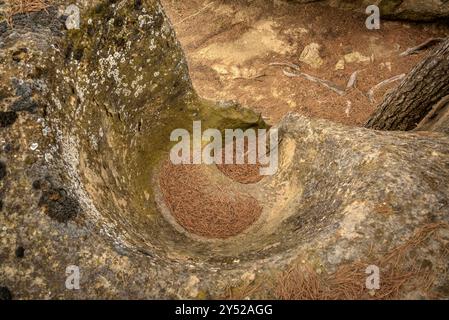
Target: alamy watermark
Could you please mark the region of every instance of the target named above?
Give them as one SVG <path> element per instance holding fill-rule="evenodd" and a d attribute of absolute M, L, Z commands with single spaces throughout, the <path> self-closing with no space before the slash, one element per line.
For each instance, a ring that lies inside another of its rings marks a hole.
<path fill-rule="evenodd" d="M 368 290 L 379 290 L 380 288 L 380 270 L 378 266 L 374 265 L 371 265 L 366 268 L 365 273 L 368 274 L 365 285 Z"/>
<path fill-rule="evenodd" d="M 371 5 L 366 8 L 366 14 L 369 14 L 369 16 L 366 20 L 365 24 L 368 29 L 371 30 L 379 30 L 380 28 L 380 10 L 378 6 L 374 5 Z"/>
<path fill-rule="evenodd" d="M 269 130 L 265 129 L 248 129 L 244 131 L 241 129 L 224 129 L 224 138 L 221 130 L 209 128 L 203 131 L 201 121 L 193 121 L 192 134 L 186 129 L 175 129 L 170 136 L 170 141 L 177 142 L 172 148 L 170 152 L 170 160 L 174 165 L 186 164 L 260 164 L 259 171 L 260 175 L 274 175 L 278 169 L 278 131 L 275 127 Z"/>
<path fill-rule="evenodd" d="M 67 290 L 80 290 L 80 268 L 75 265 L 71 265 L 66 267 L 66 276 L 65 286 Z"/>
<path fill-rule="evenodd" d="M 75 29 L 80 29 L 80 10 L 78 6 L 74 4 L 72 4 L 65 8 L 64 15 L 68 17 L 65 22 L 66 27 L 68 30 Z M 370 16 L 366 19 L 365 26 L 370 30 L 376 30 L 380 29 L 380 8 L 376 5 L 369 5 L 364 12 Z"/>
<path fill-rule="evenodd" d="M 76 29 L 80 29 L 80 11 L 79 7 L 73 4 L 71 5 L 70 5 L 65 9 L 64 14 L 67 18 L 65 22 L 66 28 L 69 30 Z"/>

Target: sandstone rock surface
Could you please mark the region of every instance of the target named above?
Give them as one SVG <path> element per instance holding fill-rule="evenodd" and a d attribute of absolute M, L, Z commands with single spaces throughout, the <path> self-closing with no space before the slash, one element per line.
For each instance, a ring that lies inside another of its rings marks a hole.
<path fill-rule="evenodd" d="M 215 103 L 199 99 L 191 86 L 186 62 L 171 25 L 157 0 L 94 3 L 81 8 L 81 29 L 67 31 L 57 9 L 14 17 L 14 30 L 4 23 L 0 24 L 0 157 L 3 173 L 0 179 L 0 287 L 7 287 L 15 298 L 170 298 L 219 297 L 228 286 L 238 284 L 248 273 L 261 274 L 278 270 L 298 257 L 326 272 L 332 272 L 344 263 L 370 260 L 373 254 L 381 254 L 406 242 L 421 228 L 430 224 L 446 225 L 449 220 L 449 137 L 441 133 L 378 132 L 360 128 L 352 128 L 290 114 L 278 125 L 281 141 L 279 148 L 280 166 L 276 174 L 245 188 L 265 207 L 261 217 L 247 232 L 225 240 L 203 241 L 175 229 L 160 212 L 156 179 L 161 161 L 165 160 L 170 146 L 169 135 L 172 129 L 190 127 L 193 120 L 202 120 L 207 127 L 242 128 L 265 126 L 258 115 L 233 103 Z M 435 277 L 429 292 L 417 292 L 416 288 L 405 288 L 401 295 L 429 297 L 435 294 L 447 297 L 449 283 L 445 273 L 449 233 L 443 227 L 436 237 L 424 242 L 411 253 L 412 262 L 429 267 Z M 64 288 L 66 267 L 77 264 L 82 270 L 81 291 L 71 291 Z M 25 256 L 19 261 L 14 253 L 19 246 L 25 248 Z M 33 150 L 28 146 L 35 143 L 39 146 Z"/>

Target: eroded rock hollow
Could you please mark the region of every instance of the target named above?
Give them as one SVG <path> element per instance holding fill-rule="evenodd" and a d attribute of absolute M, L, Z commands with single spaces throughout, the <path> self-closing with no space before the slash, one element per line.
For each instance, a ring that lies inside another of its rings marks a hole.
<path fill-rule="evenodd" d="M 299 256 L 304 261 L 331 273 L 342 264 L 369 259 L 373 252 L 382 253 L 401 245 L 423 226 L 446 224 L 449 219 L 449 138 L 445 134 L 426 132 L 384 132 L 348 127 L 289 113 L 276 127 L 279 131 L 279 169 L 275 175 L 242 183 L 215 166 L 199 166 L 200 185 L 185 183 L 185 201 L 194 203 L 195 189 L 206 184 L 217 194 L 224 190 L 232 195 L 227 198 L 211 197 L 197 204 L 209 208 L 223 207 L 234 201 L 239 215 L 248 203 L 261 209 L 236 234 L 195 233 L 170 215 L 177 194 L 167 197 L 164 193 L 164 167 L 171 145 L 170 132 L 177 128 L 191 128 L 193 120 L 201 120 L 204 128 L 241 129 L 267 127 L 259 115 L 232 102 L 210 102 L 198 97 L 191 85 L 186 61 L 171 24 L 158 0 L 104 1 L 81 7 L 81 29 L 67 31 L 64 27 L 65 18 L 55 9 L 13 18 L 14 28 L 4 24 L 0 25 L 1 95 L 1 165 L 0 169 L 2 210 L 0 215 L 2 259 L 0 263 L 0 283 L 5 283 L 17 298 L 67 297 L 84 298 L 204 298 L 221 296 L 227 287 L 237 285 L 243 280 L 281 269 Z M 444 272 L 449 234 L 442 231 L 439 237 L 416 249 L 413 254 L 416 263 L 426 264 L 433 272 L 432 294 L 447 294 L 448 283 Z M 82 269 L 81 291 L 69 291 L 64 289 L 65 271 L 68 265 L 77 265 Z M 20 264 L 8 254 L 20 244 L 26 246 L 25 258 Z M 183 170 L 170 172 L 182 182 Z M 419 294 L 411 286 L 403 295 Z M 167 187 L 177 183 L 175 178 Z"/>

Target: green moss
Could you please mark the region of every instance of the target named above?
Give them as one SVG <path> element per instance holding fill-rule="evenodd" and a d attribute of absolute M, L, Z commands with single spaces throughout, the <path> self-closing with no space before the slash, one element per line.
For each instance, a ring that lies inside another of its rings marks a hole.
<path fill-rule="evenodd" d="M 219 104 L 199 98 L 194 91 L 189 78 L 186 60 L 173 32 L 168 32 L 162 14 L 156 9 L 154 1 L 146 1 L 147 14 L 134 10 L 132 3 L 125 4 L 121 9 L 115 9 L 103 3 L 84 15 L 80 30 L 70 30 L 62 45 L 65 55 L 49 62 L 48 78 L 64 107 L 52 109 L 65 135 L 75 135 L 79 143 L 78 147 L 83 157 L 83 164 L 90 173 L 83 183 L 90 186 L 91 190 L 100 190 L 95 196 L 95 204 L 102 214 L 130 232 L 142 235 L 141 241 L 162 241 L 182 236 L 173 234 L 171 226 L 162 218 L 155 204 L 154 180 L 160 163 L 168 157 L 168 153 L 175 142 L 170 141 L 170 132 L 179 128 L 192 129 L 193 120 L 201 120 L 203 128 L 233 129 L 237 128 L 266 127 L 260 115 L 233 103 Z M 187 241 L 181 240 L 177 243 L 185 243 L 186 252 L 192 250 Z M 67 76 L 74 82 L 66 81 Z M 144 18 L 148 14 L 152 19 Z"/>
<path fill-rule="evenodd" d="M 379 7 L 382 15 L 390 15 L 394 13 L 397 8 L 401 5 L 403 1 L 401 0 L 384 0 L 380 2 Z"/>

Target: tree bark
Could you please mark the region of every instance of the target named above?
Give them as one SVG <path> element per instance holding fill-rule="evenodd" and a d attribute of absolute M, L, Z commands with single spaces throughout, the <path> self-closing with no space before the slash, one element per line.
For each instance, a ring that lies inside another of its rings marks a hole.
<path fill-rule="evenodd" d="M 366 123 L 364 127 L 380 130 L 401 130 L 405 131 L 414 129 L 423 118 L 431 111 L 433 106 L 439 102 L 444 97 L 449 94 L 449 37 L 443 43 L 413 69 L 401 83 L 397 89 L 388 95 L 371 117 Z"/>

